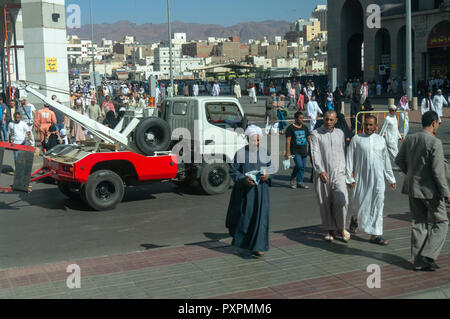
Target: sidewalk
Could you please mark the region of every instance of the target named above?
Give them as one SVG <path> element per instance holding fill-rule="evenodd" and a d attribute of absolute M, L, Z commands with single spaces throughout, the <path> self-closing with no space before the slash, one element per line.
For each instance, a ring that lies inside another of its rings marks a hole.
<path fill-rule="evenodd" d="M 115 298 L 167 298 L 184 299 L 207 298 L 239 298 L 246 299 L 283 298 L 450 298 L 450 238 L 446 242 L 440 258 L 436 261 L 442 269 L 435 272 L 413 272 L 410 262 L 410 223 L 408 214 L 397 214 L 385 218 L 385 236 L 391 243 L 385 247 L 369 244 L 367 235 L 356 235 L 347 245 L 337 240 L 331 244 L 323 241 L 324 232 L 318 226 L 287 230 L 271 234 L 271 249 L 264 258 L 256 259 L 245 257 L 240 249 L 230 246 L 230 239 L 190 244 L 178 247 L 153 249 L 124 255 L 108 256 L 82 260 L 74 260 L 52 264 L 0 271 L 0 298 Z M 65 270 L 69 264 L 78 264 L 81 268 L 81 289 L 67 289 L 66 280 L 69 275 Z M 371 273 L 366 272 L 367 266 L 374 264 L 381 266 L 381 288 L 368 288 L 366 282 Z"/>

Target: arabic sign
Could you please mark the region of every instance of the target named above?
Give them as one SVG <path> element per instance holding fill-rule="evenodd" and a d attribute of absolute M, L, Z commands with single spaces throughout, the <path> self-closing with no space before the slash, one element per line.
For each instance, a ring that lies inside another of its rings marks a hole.
<path fill-rule="evenodd" d="M 45 67 L 46 73 L 57 73 L 58 71 L 58 69 L 57 58 L 46 58 L 45 61 Z"/>
<path fill-rule="evenodd" d="M 450 21 L 443 21 L 435 26 L 432 30 L 428 39 L 428 42 L 427 47 L 429 48 L 433 48 L 446 47 L 450 46 Z"/>

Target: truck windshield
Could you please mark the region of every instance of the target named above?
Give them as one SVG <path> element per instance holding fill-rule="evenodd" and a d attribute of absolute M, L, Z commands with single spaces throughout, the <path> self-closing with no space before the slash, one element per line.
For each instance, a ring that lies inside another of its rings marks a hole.
<path fill-rule="evenodd" d="M 208 122 L 214 125 L 225 128 L 234 128 L 243 127 L 244 118 L 237 105 L 233 103 L 207 103 L 205 107 L 206 107 L 206 114 Z"/>

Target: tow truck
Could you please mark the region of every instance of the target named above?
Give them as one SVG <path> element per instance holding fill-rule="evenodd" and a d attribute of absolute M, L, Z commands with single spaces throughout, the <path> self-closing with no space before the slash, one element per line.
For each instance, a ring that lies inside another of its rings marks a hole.
<path fill-rule="evenodd" d="M 193 98 L 171 98 L 164 101 L 161 107 L 163 117 L 158 117 L 154 109 L 129 108 L 115 128 L 110 128 L 86 117 L 75 111 L 46 97 L 39 92 L 40 86 L 28 84 L 24 81 L 17 81 L 16 86 L 55 108 L 76 123 L 87 129 L 94 139 L 81 144 L 59 145 L 44 154 L 44 163 L 41 169 L 30 176 L 34 177 L 41 171 L 41 176 L 24 182 L 23 174 L 8 191 L 21 191 L 28 190 L 27 183 L 45 177 L 56 180 L 58 187 L 63 194 L 73 199 L 80 199 L 93 209 L 99 211 L 111 210 L 121 202 L 124 196 L 125 186 L 135 186 L 159 181 L 170 180 L 181 187 L 188 186 L 197 180 L 206 194 L 213 195 L 225 192 L 231 183 L 227 162 L 231 161 L 238 150 L 247 144 L 243 131 L 248 123 L 238 99 L 205 97 Z M 172 133 L 178 128 L 185 128 L 191 137 L 184 141 L 193 148 L 188 151 L 200 152 L 202 161 L 190 161 L 178 163 L 178 157 L 188 150 L 182 148 L 177 155 L 169 149 L 181 141 L 178 136 L 172 141 Z M 204 154 L 223 159 L 218 162 L 208 162 L 203 159 Z M 16 145 L 0 145 L 0 148 L 17 149 Z M 214 133 L 210 138 L 203 133 L 207 131 Z M 26 167 L 31 171 L 28 156 Z M 235 132 L 229 128 L 243 129 Z M 32 148 L 28 147 L 27 152 L 33 152 Z M 22 158 L 19 153 L 18 163 Z"/>

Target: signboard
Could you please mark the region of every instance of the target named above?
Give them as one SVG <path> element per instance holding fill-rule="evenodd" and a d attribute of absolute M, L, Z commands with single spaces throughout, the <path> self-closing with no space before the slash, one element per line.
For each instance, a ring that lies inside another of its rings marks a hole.
<path fill-rule="evenodd" d="M 435 26 L 432 30 L 428 39 L 427 47 L 429 48 L 433 48 L 446 47 L 450 46 L 450 21 L 443 21 Z"/>
<path fill-rule="evenodd" d="M 391 60 L 391 56 L 388 54 L 383 54 L 381 57 L 381 63 L 387 65 L 385 64 L 390 64 Z"/>
<path fill-rule="evenodd" d="M 386 70 L 385 65 L 379 65 L 379 75 L 386 75 Z"/>
<path fill-rule="evenodd" d="M 46 73 L 57 73 L 58 71 L 58 67 L 57 58 L 46 58 L 45 61 L 45 67 Z"/>

